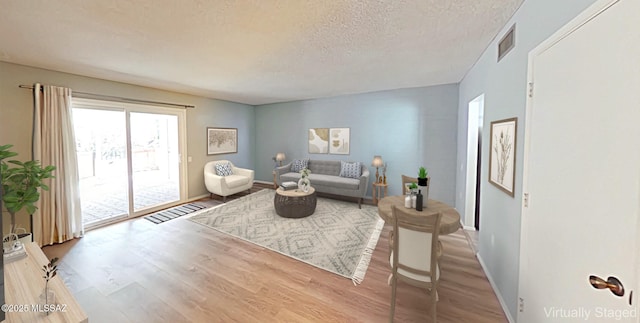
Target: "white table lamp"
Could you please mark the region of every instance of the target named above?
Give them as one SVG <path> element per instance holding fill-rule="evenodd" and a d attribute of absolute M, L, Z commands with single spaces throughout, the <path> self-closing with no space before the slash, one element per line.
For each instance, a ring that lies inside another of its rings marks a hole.
<path fill-rule="evenodd" d="M 378 168 L 384 166 L 384 163 L 380 155 L 375 155 L 373 160 L 371 166 L 376 167 L 376 182 L 379 182 L 379 173 Z"/>
<path fill-rule="evenodd" d="M 282 166 L 282 160 L 283 162 L 286 158 L 286 157 L 285 153 L 280 152 L 278 153 L 277 153 L 276 157 L 276 161 L 278 161 L 280 166 Z"/>

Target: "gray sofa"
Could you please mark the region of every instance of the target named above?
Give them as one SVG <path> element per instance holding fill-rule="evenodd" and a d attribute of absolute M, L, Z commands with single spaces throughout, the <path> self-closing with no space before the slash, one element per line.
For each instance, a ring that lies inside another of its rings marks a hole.
<path fill-rule="evenodd" d="M 311 185 L 317 192 L 358 198 L 358 204 L 360 208 L 363 199 L 367 191 L 370 173 L 368 169 L 364 164 L 360 162 L 361 168 L 361 173 L 359 178 L 350 178 L 340 176 L 341 170 L 341 161 L 309 160 L 308 164 L 308 168 L 311 172 L 309 178 Z M 297 182 L 301 177 L 300 173 L 291 170 L 291 163 L 275 169 L 277 185 L 281 185 L 283 182 L 290 181 Z"/>

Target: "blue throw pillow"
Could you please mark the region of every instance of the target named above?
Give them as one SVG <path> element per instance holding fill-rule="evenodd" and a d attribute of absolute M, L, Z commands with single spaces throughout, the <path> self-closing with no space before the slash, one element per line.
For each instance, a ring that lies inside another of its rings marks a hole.
<path fill-rule="evenodd" d="M 341 161 L 341 167 L 340 176 L 342 177 L 353 178 L 357 179 L 360 177 L 361 173 L 361 164 L 358 162 L 347 162 Z"/>
<path fill-rule="evenodd" d="M 231 164 L 229 163 L 220 163 L 215 165 L 216 174 L 219 176 L 228 176 L 233 174 Z"/>
<path fill-rule="evenodd" d="M 304 159 L 297 159 L 292 162 L 291 167 L 291 171 L 294 172 L 300 172 L 302 169 L 307 168 L 308 168 L 308 164 L 309 160 L 308 158 Z"/>

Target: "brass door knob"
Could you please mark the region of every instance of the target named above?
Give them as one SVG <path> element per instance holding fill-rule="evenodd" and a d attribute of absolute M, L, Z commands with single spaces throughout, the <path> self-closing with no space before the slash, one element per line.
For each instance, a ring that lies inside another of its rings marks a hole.
<path fill-rule="evenodd" d="M 620 297 L 624 296 L 625 291 L 623 286 L 621 282 L 617 278 L 612 276 L 608 277 L 606 281 L 599 277 L 592 275 L 589 277 L 589 281 L 592 286 L 597 289 L 609 289 L 615 295 Z"/>

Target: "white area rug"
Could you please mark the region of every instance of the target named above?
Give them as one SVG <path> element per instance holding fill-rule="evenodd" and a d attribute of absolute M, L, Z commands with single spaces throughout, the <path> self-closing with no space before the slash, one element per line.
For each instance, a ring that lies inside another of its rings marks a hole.
<path fill-rule="evenodd" d="M 372 253 L 375 248 L 384 224 L 383 220 L 378 217 L 377 207 L 365 205 L 360 210 L 356 203 L 328 199 L 319 197 L 314 214 L 306 218 L 294 219 L 281 217 L 276 214 L 273 204 L 275 190 L 266 189 L 218 206 L 197 212 L 188 219 L 201 224 L 272 250 L 314 266 L 351 279 L 356 285 L 363 281 Z"/>

